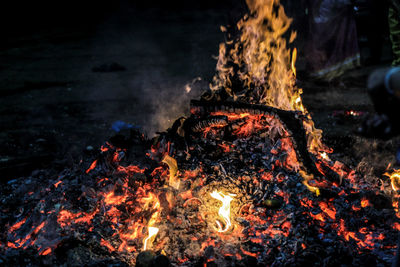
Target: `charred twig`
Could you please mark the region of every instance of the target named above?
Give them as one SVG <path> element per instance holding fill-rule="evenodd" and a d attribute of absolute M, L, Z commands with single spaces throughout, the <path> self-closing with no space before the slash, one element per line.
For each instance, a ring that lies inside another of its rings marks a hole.
<path fill-rule="evenodd" d="M 228 125 L 226 116 L 213 116 L 205 119 L 199 120 L 191 127 L 192 132 L 201 132 L 210 127 L 224 127 Z"/>

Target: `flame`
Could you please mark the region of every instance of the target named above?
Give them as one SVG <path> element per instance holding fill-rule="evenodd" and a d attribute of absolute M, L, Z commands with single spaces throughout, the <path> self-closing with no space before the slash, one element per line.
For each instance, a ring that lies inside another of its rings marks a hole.
<path fill-rule="evenodd" d="M 389 177 L 391 181 L 391 185 L 393 190 L 396 191 L 400 190 L 400 169 L 396 169 L 395 171 L 394 169 L 392 173 L 390 173 L 386 172 L 384 175 Z"/>
<path fill-rule="evenodd" d="M 144 244 L 143 249 L 144 251 L 147 250 L 148 245 L 148 241 L 151 240 L 152 237 L 156 236 L 159 230 L 159 228 L 155 227 L 148 227 L 148 237 L 144 240 Z"/>
<path fill-rule="evenodd" d="M 223 226 L 218 220 L 216 221 L 217 227 L 217 231 L 220 232 L 226 232 L 229 228 L 231 226 L 230 215 L 230 204 L 233 199 L 232 197 L 237 195 L 233 194 L 228 194 L 226 195 L 221 192 L 215 191 L 213 191 L 210 195 L 214 198 L 221 201 L 222 205 L 218 213 L 223 219 L 225 224 L 223 228 Z"/>
<path fill-rule="evenodd" d="M 297 72 L 296 70 L 295 63 L 297 59 L 297 50 L 295 47 L 292 53 L 291 68 L 293 73 L 295 77 L 297 76 Z"/>
<path fill-rule="evenodd" d="M 323 151 L 325 152 L 320 153 L 320 156 L 325 160 L 331 161 L 330 160 L 330 159 L 327 153 L 328 152 Z"/>
<path fill-rule="evenodd" d="M 179 189 L 180 181 L 178 177 L 177 179 L 177 172 L 178 170 L 177 161 L 173 158 L 166 154 L 162 160 L 162 162 L 168 165 L 170 174 L 169 180 L 169 184 L 170 186 L 176 188 L 174 189 Z"/>
<path fill-rule="evenodd" d="M 246 0 L 250 13 L 242 18 L 237 24 L 240 36 L 229 39 L 224 43 L 220 44 L 218 60 L 216 68 L 217 72 L 209 88 L 214 92 L 223 90 L 235 100 L 241 100 L 252 103 L 263 104 L 285 110 L 298 111 L 304 113 L 304 126 L 307 133 L 309 150 L 315 154 L 328 149 L 321 143 L 322 131 L 315 127 L 310 115 L 303 105 L 301 97 L 302 89 L 296 87 L 296 71 L 295 64 L 297 57 L 297 49 L 295 48 L 291 51 L 287 44 L 293 42 L 296 37 L 296 32 L 291 32 L 288 43 L 284 36 L 292 23 L 292 19 L 288 18 L 279 0 Z M 243 97 L 247 99 L 239 99 Z"/>

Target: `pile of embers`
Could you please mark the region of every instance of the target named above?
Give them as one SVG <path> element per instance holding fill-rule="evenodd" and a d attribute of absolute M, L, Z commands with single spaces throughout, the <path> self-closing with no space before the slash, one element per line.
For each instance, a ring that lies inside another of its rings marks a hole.
<path fill-rule="evenodd" d="M 38 171 L 30 177 L 13 181 L 1 189 L 1 206 L 0 265 L 50 265 L 87 266 L 101 265 L 122 266 L 176 266 L 303 266 L 307 265 L 326 266 L 352 265 L 357 266 L 389 265 L 394 258 L 400 226 L 390 199 L 381 194 L 376 185 L 367 184 L 360 175 L 331 159 L 334 155 L 309 153 L 301 116 L 297 113 L 257 105 L 192 101 L 192 116 L 178 119 L 170 129 L 152 140 L 147 140 L 141 133 L 132 131 L 129 136 L 115 136 L 100 149 L 95 159 L 89 159 L 73 169 L 65 170 L 56 177 L 47 177 L 45 171 Z"/>

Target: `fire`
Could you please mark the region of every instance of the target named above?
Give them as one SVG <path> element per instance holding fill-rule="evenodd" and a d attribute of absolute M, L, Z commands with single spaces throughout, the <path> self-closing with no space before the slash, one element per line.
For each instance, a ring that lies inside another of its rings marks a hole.
<path fill-rule="evenodd" d="M 243 139 L 236 143 L 228 139 L 213 138 L 213 147 L 220 147 L 218 153 L 240 154 L 244 167 L 240 171 L 226 167 L 233 161 L 225 161 L 219 155 L 209 167 L 208 158 L 196 156 L 204 150 L 200 142 L 187 143 L 185 152 L 171 140 L 163 139 L 149 151 L 159 156 L 150 158 L 159 160 L 163 155 L 161 167 L 153 161 L 149 170 L 134 165 L 122 166 L 125 150 L 110 146 L 100 148 L 103 159 L 94 161 L 86 171 L 85 177 L 100 178 L 91 189 L 83 188 L 78 200 L 90 202 L 90 209 L 69 204 L 65 195 L 58 200 L 63 205 L 55 211 L 51 202 L 48 209 L 40 209 L 40 218 L 46 214 L 55 213 L 58 225 L 44 220 L 30 222 L 35 216 L 25 215 L 10 227 L 6 247 L 11 248 L 24 248 L 35 245 L 40 255 L 47 255 L 53 252 L 57 244 L 48 245 L 43 239 L 48 235 L 47 230 L 57 227 L 57 233 L 67 236 L 80 231 L 94 240 L 99 240 L 100 245 L 119 256 L 151 249 L 165 255 L 164 249 L 170 255 L 174 265 L 190 261 L 185 265 L 191 265 L 193 256 L 201 256 L 196 247 L 204 251 L 210 246 L 217 254 L 240 259 L 246 255 L 260 259 L 268 256 L 268 251 L 261 248 L 278 250 L 289 248 L 294 253 L 299 244 L 304 250 L 313 245 L 297 241 L 298 222 L 315 238 L 330 240 L 356 243 L 360 250 L 377 248 L 386 234 L 379 233 L 381 229 L 369 223 L 365 214 L 374 207 L 367 198 L 359 199 L 360 190 L 343 183 L 342 188 L 306 172 L 301 165 L 302 158 L 296 154 L 296 141 L 277 117 L 255 110 L 222 109 L 210 114 L 226 116 L 228 121 L 239 121 L 229 129 L 231 136 Z M 341 176 L 347 175 L 350 184 L 355 184 L 354 171 L 347 171 L 340 162 L 331 162 L 328 151 L 321 143 L 321 130 L 316 130 L 309 114 L 302 104 L 301 90 L 295 86 L 297 49 L 289 49 L 283 36 L 292 21 L 287 18 L 278 0 L 247 0 L 251 14 L 242 19 L 238 24 L 241 35 L 239 39 L 221 46 L 217 75 L 211 88 L 216 91 L 222 88 L 233 98 L 252 103 L 260 103 L 285 110 L 296 111 L 303 120 L 309 150 L 320 164 L 326 163 L 328 168 Z M 207 219 L 209 215 L 204 192 L 209 201 L 209 195 L 222 203 L 216 216 L 216 208 L 212 207 L 212 225 L 216 224 L 214 233 L 210 234 Z M 206 127 L 203 131 L 204 144 L 211 143 L 209 137 L 222 131 L 226 124 Z M 271 144 L 257 141 L 247 150 L 245 138 L 249 140 L 257 133 L 272 140 Z M 400 190 L 400 169 L 389 175 L 394 190 Z M 247 92 L 237 93 L 230 78 L 239 78 Z M 233 192 L 242 192 L 237 195 L 216 190 L 215 183 L 217 187 L 222 183 Z M 231 220 L 231 204 L 235 200 L 232 210 L 235 215 L 235 226 Z M 69 184 L 66 177 L 56 194 Z M 187 240 L 191 240 L 194 246 L 186 251 Z M 208 179 L 210 166 L 213 172 L 212 183 Z M 400 230 L 400 224 L 393 222 L 393 229 Z M 311 194 L 301 186 L 301 176 L 305 187 L 315 195 Z M 219 263 L 212 256 L 205 261 Z M 239 66 L 239 73 L 234 72 L 233 65 Z M 296 33 L 292 33 L 289 43 L 293 42 Z M 61 184 L 61 180 L 53 184 L 56 189 Z M 354 216 L 354 223 L 344 216 Z M 109 178 L 97 176 L 105 172 Z M 329 195 L 337 195 L 338 201 Z M 180 161 L 179 172 L 176 158 Z M 398 201 L 394 206 L 398 212 Z M 182 161 L 184 153 L 188 156 Z"/>
<path fill-rule="evenodd" d="M 391 173 L 385 173 L 384 175 L 389 177 L 391 181 L 391 185 L 393 190 L 396 191 L 400 190 L 400 169 L 396 169 L 398 170 L 395 170 Z"/>
<path fill-rule="evenodd" d="M 292 71 L 295 77 L 297 76 L 297 72 L 296 70 L 295 63 L 297 59 L 297 50 L 295 47 L 292 54 L 291 67 Z"/>
<path fill-rule="evenodd" d="M 235 100 L 259 104 L 263 104 L 285 110 L 299 111 L 305 115 L 304 125 L 308 138 L 308 149 L 315 154 L 328 149 L 321 143 L 322 131 L 315 127 L 310 115 L 303 105 L 301 97 L 302 89 L 296 87 L 296 69 L 295 64 L 297 57 L 297 49 L 290 49 L 284 35 L 288 30 L 293 20 L 288 18 L 279 0 L 246 0 L 250 13 L 241 19 L 236 25 L 241 34 L 238 38 L 230 39 L 220 45 L 218 60 L 216 68 L 217 72 L 209 88 L 216 94 L 222 89 Z M 241 89 L 245 89 L 246 93 L 240 90 L 240 94 L 235 92 L 233 81 L 239 80 Z M 296 39 L 296 32 L 290 32 L 289 45 Z"/>
<path fill-rule="evenodd" d="M 151 240 L 152 237 L 156 236 L 159 230 L 159 228 L 153 227 L 148 227 L 148 236 L 144 241 L 143 250 L 147 250 L 148 246 L 148 241 Z"/>
<path fill-rule="evenodd" d="M 168 155 L 165 155 L 162 161 L 164 163 L 168 165 L 170 174 L 169 180 L 169 184 L 170 186 L 176 188 L 174 189 L 178 189 L 180 184 L 180 180 L 177 177 L 178 166 L 177 165 L 177 161 L 173 158 Z"/>
<path fill-rule="evenodd" d="M 230 215 L 230 204 L 233 199 L 232 197 L 237 195 L 233 194 L 228 194 L 226 195 L 221 192 L 215 191 L 213 191 L 210 195 L 214 198 L 221 201 L 222 205 L 219 210 L 218 214 L 222 217 L 224 221 L 224 225 L 222 225 L 217 219 L 216 221 L 217 227 L 217 231 L 220 232 L 226 232 L 229 228 L 231 226 Z"/>

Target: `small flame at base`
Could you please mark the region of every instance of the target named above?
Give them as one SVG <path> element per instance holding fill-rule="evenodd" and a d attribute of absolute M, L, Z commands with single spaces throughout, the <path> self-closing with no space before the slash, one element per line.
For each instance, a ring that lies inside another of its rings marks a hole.
<path fill-rule="evenodd" d="M 229 228 L 231 226 L 230 215 L 230 203 L 233 199 L 232 197 L 237 195 L 233 194 L 230 194 L 226 195 L 221 192 L 215 191 L 213 191 L 210 195 L 214 198 L 221 201 L 222 202 L 222 206 L 219 210 L 218 214 L 223 218 L 225 223 L 225 227 L 224 228 L 218 220 L 216 222 L 217 226 L 217 231 L 220 232 L 226 232 Z"/>
<path fill-rule="evenodd" d="M 391 182 L 391 186 L 394 191 L 396 191 L 400 190 L 400 169 L 396 169 L 391 173 L 386 172 L 384 175 L 390 178 Z"/>
<path fill-rule="evenodd" d="M 147 250 L 148 245 L 148 241 L 151 240 L 152 237 L 157 235 L 157 234 L 159 230 L 159 228 L 153 227 L 148 227 L 148 231 L 149 235 L 148 236 L 144 241 L 143 251 Z"/>

